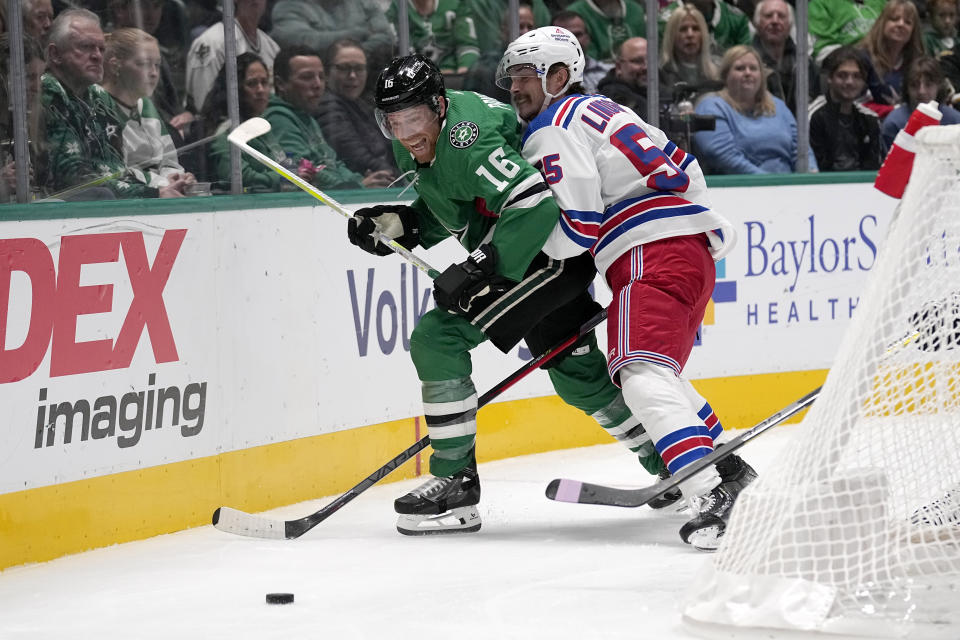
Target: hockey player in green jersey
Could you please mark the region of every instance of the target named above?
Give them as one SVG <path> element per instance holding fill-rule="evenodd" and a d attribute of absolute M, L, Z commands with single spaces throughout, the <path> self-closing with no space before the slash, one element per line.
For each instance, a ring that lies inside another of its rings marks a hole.
<path fill-rule="evenodd" d="M 440 70 L 423 55 L 399 57 L 383 70 L 376 85 L 377 121 L 386 136 L 393 139 L 395 156 L 402 172 L 413 172 L 418 198 L 410 205 L 381 205 L 358 210 L 347 226 L 350 242 L 375 255 L 391 253 L 371 237 L 376 228 L 407 248 L 430 247 L 452 235 L 472 254 L 466 261 L 451 266 L 434 281 L 435 308 L 424 315 L 410 337 L 410 353 L 422 385 L 424 411 L 433 450 L 430 460 L 431 480 L 395 501 L 399 532 L 411 535 L 479 530 L 480 487 L 475 457 L 477 394 L 471 378 L 471 350 L 488 338 L 505 353 L 523 338 L 536 356 L 570 335 L 601 309 L 587 292 L 596 272 L 589 254 L 572 260 L 552 260 L 539 251 L 559 218 L 559 210 L 541 174 L 519 156 L 519 125 L 512 107 L 473 92 L 445 91 Z M 592 334 L 552 360 L 548 373 L 561 399 L 594 417 L 610 434 L 634 451 L 651 474 L 658 474 L 664 467 L 639 422 L 632 416 L 606 372 L 605 359 Z M 680 498 L 669 494 L 660 501 L 663 507 Z"/>

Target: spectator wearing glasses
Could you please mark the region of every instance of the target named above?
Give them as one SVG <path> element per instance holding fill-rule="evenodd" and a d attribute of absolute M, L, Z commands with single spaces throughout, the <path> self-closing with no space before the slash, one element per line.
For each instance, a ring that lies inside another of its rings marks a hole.
<path fill-rule="evenodd" d="M 817 165 L 821 171 L 879 170 L 883 157 L 879 120 L 875 112 L 857 103 L 866 88 L 867 67 L 861 55 L 851 46 L 843 46 L 830 53 L 824 61 L 823 70 L 826 77 L 827 90 L 825 94 L 816 98 L 809 106 L 810 126 L 810 145 L 817 159 Z"/>
<path fill-rule="evenodd" d="M 319 114 L 317 118 L 327 141 L 347 167 L 353 171 L 370 178 L 369 186 L 386 187 L 396 178 L 398 172 L 394 160 L 390 141 L 382 135 L 378 128 L 370 125 L 375 121 L 373 105 L 362 97 L 367 80 L 367 58 L 360 43 L 349 39 L 343 39 L 334 43 L 326 53 L 326 68 L 328 72 L 329 90 L 325 92 Z"/>
<path fill-rule="evenodd" d="M 43 75 L 41 98 L 45 112 L 53 191 L 72 189 L 65 197 L 69 199 L 95 199 L 157 197 L 158 190 L 135 180 L 126 180 L 121 131 L 117 128 L 113 110 L 113 100 L 98 83 L 103 81 L 105 42 L 98 15 L 84 9 L 69 9 L 56 16 L 49 33 L 46 53 L 48 72 Z"/>
<path fill-rule="evenodd" d="M 299 168 L 304 168 L 312 173 L 311 182 L 321 189 L 348 189 L 379 186 L 381 177 L 373 174 L 365 177 L 349 169 L 338 157 L 335 151 L 326 141 L 316 117 L 319 113 L 326 86 L 326 74 L 320 55 L 311 48 L 304 46 L 281 47 L 274 64 L 275 95 L 271 96 L 263 117 L 268 120 L 287 156 Z"/>
<path fill-rule="evenodd" d="M 641 117 L 647 117 L 647 41 L 643 38 L 637 37 L 628 39 L 621 46 L 616 65 L 604 78 L 599 85 L 599 92 L 620 104 L 628 107 Z"/>

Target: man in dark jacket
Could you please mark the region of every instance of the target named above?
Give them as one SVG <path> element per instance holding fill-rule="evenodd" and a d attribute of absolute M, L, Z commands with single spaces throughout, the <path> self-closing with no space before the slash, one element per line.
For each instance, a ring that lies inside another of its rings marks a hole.
<path fill-rule="evenodd" d="M 879 121 L 875 113 L 854 101 L 864 92 L 867 70 L 862 57 L 851 46 L 842 46 L 828 55 L 824 62 L 824 70 L 827 76 L 827 93 L 813 101 L 810 106 L 810 143 L 821 171 L 877 170 L 882 162 L 882 150 Z"/>
<path fill-rule="evenodd" d="M 647 40 L 641 37 L 635 37 L 627 40 L 622 44 L 616 59 L 616 64 L 598 84 L 597 91 L 623 106 L 628 107 L 643 118 L 647 118 Z"/>
<path fill-rule="evenodd" d="M 794 115 L 796 115 L 796 102 L 795 83 L 797 58 L 796 45 L 790 34 L 793 23 L 793 8 L 783 0 L 760 0 L 756 6 L 754 17 L 754 24 L 756 31 L 752 44 L 761 54 L 763 64 L 771 70 L 767 84 L 771 93 L 783 100 Z M 820 93 L 818 75 L 816 66 L 811 56 L 808 62 L 809 97 L 812 98 Z"/>
<path fill-rule="evenodd" d="M 308 47 L 302 46 L 282 47 L 274 62 L 274 77 L 276 94 L 271 96 L 263 117 L 269 121 L 279 143 L 289 158 L 300 167 L 307 165 L 313 175 L 310 182 L 321 189 L 346 189 L 381 186 L 379 174 L 361 175 L 350 170 L 326 141 L 319 123 L 315 118 L 319 110 L 326 84 L 326 76 L 320 55 Z"/>

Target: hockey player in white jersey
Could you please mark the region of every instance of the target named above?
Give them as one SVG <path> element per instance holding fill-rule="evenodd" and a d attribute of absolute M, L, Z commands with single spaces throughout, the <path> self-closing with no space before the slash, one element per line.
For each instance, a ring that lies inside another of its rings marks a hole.
<path fill-rule="evenodd" d="M 522 144 L 522 156 L 541 170 L 561 209 L 561 217 L 542 251 L 559 260 L 589 251 L 614 294 L 608 313 L 608 370 L 633 413 L 645 427 L 671 474 L 712 452 L 723 427 L 708 404 L 681 375 L 715 284 L 715 262 L 728 253 L 736 237 L 730 223 L 710 207 L 704 176 L 695 158 L 672 143 L 663 132 L 643 121 L 637 114 L 601 95 L 583 95 L 581 84 L 585 58 L 573 33 L 553 25 L 528 32 L 509 45 L 497 70 L 497 85 L 509 90 L 518 115 L 528 123 Z M 695 516 L 680 529 L 681 539 L 702 550 L 716 550 L 738 492 L 757 476 L 753 469 L 734 454 L 680 486 Z"/>

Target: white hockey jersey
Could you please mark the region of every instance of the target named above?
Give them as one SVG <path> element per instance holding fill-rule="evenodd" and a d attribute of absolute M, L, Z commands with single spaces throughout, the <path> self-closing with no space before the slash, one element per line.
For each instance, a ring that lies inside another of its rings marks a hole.
<path fill-rule="evenodd" d="M 670 237 L 706 233 L 712 255 L 717 261 L 729 252 L 735 240 L 735 233 L 731 224 L 711 208 L 703 175 L 696 158 L 678 147 L 660 130 L 646 123 L 631 110 L 601 95 L 572 95 L 551 105 L 530 123 L 522 141 L 522 155 L 543 173 L 561 210 L 561 217 L 543 249 L 549 256 L 560 259 L 572 257 L 588 249 L 594 256 L 598 271 L 603 274 L 618 257 L 635 246 Z"/>

